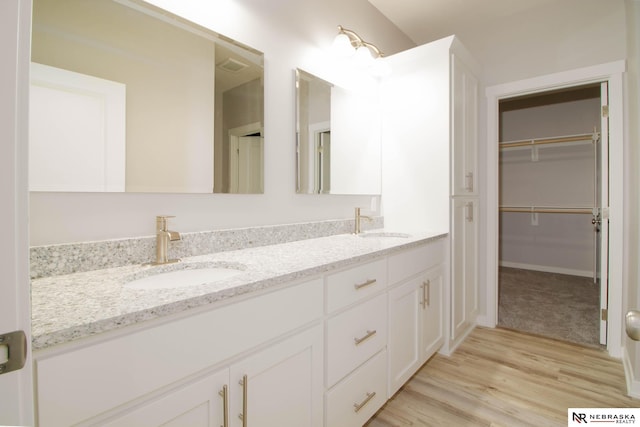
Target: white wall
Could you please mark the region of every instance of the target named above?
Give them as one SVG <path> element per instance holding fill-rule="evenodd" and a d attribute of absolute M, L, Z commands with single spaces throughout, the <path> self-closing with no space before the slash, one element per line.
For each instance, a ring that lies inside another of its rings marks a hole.
<path fill-rule="evenodd" d="M 482 27 L 475 26 L 466 31 L 461 31 L 457 34 L 465 45 L 485 67 L 485 86 L 491 86 L 497 84 L 618 60 L 626 57 L 625 44 L 625 0 L 563 0 L 544 3 L 538 7 L 506 18 L 498 17 Z"/>
<path fill-rule="evenodd" d="M 35 245 L 152 235 L 155 227 L 154 216 L 160 214 L 176 215 L 171 227 L 182 232 L 331 219 L 352 218 L 354 206 L 370 207 L 371 197 L 355 196 L 295 195 L 295 156 L 294 69 L 298 67 L 345 87 L 368 83 L 367 79 L 357 74 L 346 64 L 337 64 L 328 50 L 340 24 L 358 31 L 363 38 L 376 44 L 388 54 L 412 47 L 413 43 L 365 0 L 342 1 L 336 0 L 219 0 L 214 2 L 154 0 L 150 2 L 246 44 L 265 53 L 265 193 L 261 195 L 194 194 L 190 195 L 148 194 L 105 194 L 35 193 L 30 198 L 30 244 Z"/>

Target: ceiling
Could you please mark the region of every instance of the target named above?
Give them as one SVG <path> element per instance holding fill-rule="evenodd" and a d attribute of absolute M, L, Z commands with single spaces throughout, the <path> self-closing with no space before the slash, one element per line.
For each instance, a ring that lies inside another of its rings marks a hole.
<path fill-rule="evenodd" d="M 367 0 L 373 5 L 411 39 L 418 45 L 454 34 L 459 34 L 471 31 L 476 28 L 491 28 L 491 23 L 513 15 L 520 14 L 547 3 L 564 1 L 562 0 Z"/>

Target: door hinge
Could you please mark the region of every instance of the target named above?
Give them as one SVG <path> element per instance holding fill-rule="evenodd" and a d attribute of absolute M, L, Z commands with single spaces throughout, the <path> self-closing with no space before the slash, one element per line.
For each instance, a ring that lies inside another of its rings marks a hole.
<path fill-rule="evenodd" d="M 602 117 L 606 118 L 609 117 L 609 107 L 608 105 L 604 105 L 603 107 L 602 105 Z"/>
<path fill-rule="evenodd" d="M 16 331 L 9 333 L 0 335 L 0 347 L 6 347 L 7 351 L 7 361 L 0 361 L 0 375 L 17 370 L 22 369 L 25 364 L 27 353 L 27 341 L 24 331 Z"/>
<path fill-rule="evenodd" d="M 601 320 L 603 321 L 607 321 L 608 319 L 608 310 L 606 309 L 601 309 Z"/>

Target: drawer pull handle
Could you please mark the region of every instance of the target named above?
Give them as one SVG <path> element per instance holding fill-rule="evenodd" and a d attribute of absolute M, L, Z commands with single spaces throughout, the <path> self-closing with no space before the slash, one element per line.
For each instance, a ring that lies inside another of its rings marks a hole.
<path fill-rule="evenodd" d="M 369 401 L 375 397 L 376 393 L 377 392 L 373 392 L 369 393 L 366 393 L 366 396 L 364 400 L 360 403 L 354 403 L 354 412 L 359 412 Z"/>
<path fill-rule="evenodd" d="M 358 284 L 354 284 L 354 288 L 357 290 L 368 286 L 376 283 L 376 279 L 369 279 L 362 283 Z"/>
<path fill-rule="evenodd" d="M 427 280 L 423 282 L 423 289 L 424 293 L 423 298 L 423 307 L 431 306 L 430 305 L 430 280 Z"/>
<path fill-rule="evenodd" d="M 225 384 L 222 389 L 223 390 L 219 391 L 219 395 L 223 398 L 223 427 L 228 427 L 228 403 L 229 405 L 228 398 L 228 386 Z"/>
<path fill-rule="evenodd" d="M 465 174 L 465 190 L 468 192 L 473 192 L 474 186 L 474 179 L 473 172 L 470 172 Z"/>
<path fill-rule="evenodd" d="M 376 334 L 378 332 L 375 330 L 367 330 L 366 334 L 363 337 L 359 338 L 354 338 L 354 342 L 356 346 L 362 343 Z"/>
<path fill-rule="evenodd" d="M 247 427 L 247 414 L 248 392 L 248 378 L 245 374 L 242 379 L 238 382 L 243 388 L 243 396 L 242 409 L 242 413 L 237 416 L 242 422 L 242 427 Z"/>

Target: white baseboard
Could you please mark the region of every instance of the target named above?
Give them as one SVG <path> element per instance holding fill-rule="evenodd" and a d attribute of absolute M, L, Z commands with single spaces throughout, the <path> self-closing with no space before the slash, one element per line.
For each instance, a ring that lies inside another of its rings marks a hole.
<path fill-rule="evenodd" d="M 440 354 L 447 356 L 451 356 L 460 345 L 475 328 L 477 324 L 472 324 L 455 340 L 449 339 L 445 344 L 439 351 Z"/>
<path fill-rule="evenodd" d="M 494 319 L 490 321 L 488 316 L 486 315 L 479 315 L 477 318 L 477 325 L 482 327 L 491 328 L 495 328 L 496 326 L 496 320 Z"/>
<path fill-rule="evenodd" d="M 623 349 L 623 363 L 627 388 L 627 392 L 630 397 L 640 398 L 640 379 L 635 378 L 635 377 L 631 361 L 626 346 Z"/>
<path fill-rule="evenodd" d="M 522 263 L 518 263 L 505 261 L 500 261 L 499 266 L 514 268 L 537 271 L 553 273 L 564 274 L 576 276 L 587 277 L 593 277 L 593 271 L 580 270 L 563 268 L 559 267 L 538 265 Z"/>

